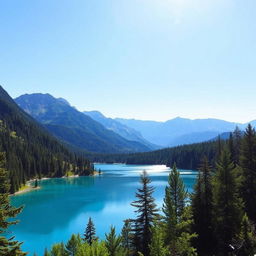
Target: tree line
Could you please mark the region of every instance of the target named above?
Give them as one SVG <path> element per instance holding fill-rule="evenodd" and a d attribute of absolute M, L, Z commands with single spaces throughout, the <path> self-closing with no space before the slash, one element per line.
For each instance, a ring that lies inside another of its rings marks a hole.
<path fill-rule="evenodd" d="M 220 150 L 222 149 L 224 145 L 228 143 L 228 140 L 222 139 L 219 137 L 213 140 L 205 142 L 186 145 L 182 145 L 170 148 L 167 148 L 149 152 L 136 153 L 130 154 L 97 154 L 87 153 L 86 155 L 91 161 L 96 162 L 116 163 L 137 164 L 158 164 L 166 165 L 171 167 L 175 162 L 179 168 L 183 169 L 187 169 L 194 170 L 198 168 L 200 164 L 203 157 L 205 156 L 208 158 L 211 165 L 214 166 L 220 154 Z M 238 152 L 243 134 L 237 127 L 234 132 L 230 133 L 232 137 L 233 145 L 232 154 L 235 154 L 236 159 L 238 156 Z"/>
<path fill-rule="evenodd" d="M 9 179 L 11 184 L 10 191 L 12 193 L 16 192 L 26 181 L 34 178 L 49 177 L 62 177 L 69 171 L 79 175 L 89 175 L 93 169 L 93 165 L 91 165 L 90 161 L 81 154 L 77 154 L 69 150 L 56 139 L 49 134 L 46 130 L 31 117 L 21 110 L 5 91 L 0 86 L 0 152 L 5 152 Z"/>
<path fill-rule="evenodd" d="M 256 251 L 256 238 L 255 234 L 256 210 L 256 131 L 249 125 L 241 138 L 237 142 L 232 134 L 226 143 L 222 143 L 218 150 L 216 164 L 212 167 L 206 156 L 202 158 L 193 194 L 189 195 L 174 163 L 169 175 L 161 209 L 157 208 L 153 195 L 154 189 L 146 172 L 141 175 L 140 186 L 135 194 L 136 199 L 131 203 L 135 210 L 136 218 L 125 220 L 121 235 L 116 234 L 115 228 L 111 227 L 110 232 L 105 236 L 105 240 L 99 240 L 96 236 L 96 230 L 90 218 L 83 235 L 73 235 L 66 244 L 60 243 L 53 245 L 51 249 L 45 251 L 44 256 L 100 256 L 181 256 L 225 256 L 229 255 L 246 256 L 254 255 Z M 13 222 L 8 221 L 10 217 L 15 217 L 22 209 L 10 207 L 8 196 L 8 185 L 3 160 L 0 166 L 0 193 L 1 206 L 0 231 L 2 235 Z M 8 239 L 0 236 L 0 255 L 26 255 L 21 251 L 19 242 L 15 242 L 13 237 Z"/>
<path fill-rule="evenodd" d="M 56 244 L 49 251 L 45 250 L 45 256 L 71 255 L 78 256 L 82 255 L 125 256 L 197 256 L 223 256 L 232 255 L 250 256 L 256 254 L 256 236 L 255 232 L 256 214 L 256 131 L 249 125 L 244 134 L 231 134 L 228 141 L 219 145 L 216 155 L 216 162 L 213 168 L 206 155 L 201 160 L 196 184 L 192 194 L 188 194 L 174 162 L 169 176 L 162 207 L 158 210 L 153 196 L 154 188 L 150 184 L 151 180 L 145 171 L 141 177 L 141 187 L 137 190 L 136 199 L 132 204 L 135 209 L 136 218 L 125 220 L 121 234 L 117 235 L 113 226 L 109 232 L 104 240 L 100 241 L 95 234 L 95 228 L 90 218 L 83 238 L 74 234 L 66 244 L 62 243 Z"/>

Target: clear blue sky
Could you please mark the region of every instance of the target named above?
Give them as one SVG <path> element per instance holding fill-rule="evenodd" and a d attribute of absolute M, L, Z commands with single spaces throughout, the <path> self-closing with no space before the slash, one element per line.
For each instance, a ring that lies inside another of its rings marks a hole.
<path fill-rule="evenodd" d="M 56 97 L 63 97 L 80 110 L 99 110 L 110 117 L 131 117 L 139 119 L 165 120 L 178 116 L 193 118 L 211 117 L 243 122 L 256 119 L 256 0 L 21 0 L 0 0 L 0 84 L 14 97 L 27 93 L 40 92 L 49 93 Z"/>

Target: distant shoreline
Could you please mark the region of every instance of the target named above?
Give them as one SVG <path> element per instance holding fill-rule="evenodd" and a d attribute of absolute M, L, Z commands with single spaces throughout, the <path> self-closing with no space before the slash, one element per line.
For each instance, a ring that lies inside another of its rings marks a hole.
<path fill-rule="evenodd" d="M 27 181 L 26 184 L 25 188 L 22 189 L 22 188 L 16 192 L 12 194 L 10 194 L 10 196 L 14 196 L 19 195 L 25 193 L 31 192 L 32 191 L 41 189 L 41 187 L 39 186 L 35 187 L 31 185 L 31 183 L 36 181 L 36 179 L 30 179 L 32 180 Z M 86 177 L 99 175 L 101 174 L 97 171 L 94 171 L 92 175 L 84 176 L 74 175 L 58 177 L 61 178 L 71 178 Z M 51 179 L 58 178 L 56 177 L 44 177 L 40 179 L 37 179 L 39 181 Z"/>

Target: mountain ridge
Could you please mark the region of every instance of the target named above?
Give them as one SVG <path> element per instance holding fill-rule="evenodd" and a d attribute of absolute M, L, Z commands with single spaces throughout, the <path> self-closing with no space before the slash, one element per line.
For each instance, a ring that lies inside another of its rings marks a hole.
<path fill-rule="evenodd" d="M 33 178 L 50 177 L 61 177 L 67 174 L 65 173 L 71 170 L 71 165 L 73 173 L 82 175 L 92 170 L 90 162 L 80 155 L 77 155 L 69 150 L 45 129 L 42 125 L 20 108 L 2 87 L 0 85 L 0 151 L 5 152 L 7 163 L 7 168 L 11 186 L 10 190 L 12 194 L 19 189 L 28 180 Z"/>
<path fill-rule="evenodd" d="M 49 94 L 43 94 L 37 93 L 35 94 L 25 94 L 15 99 L 16 103 L 23 109 L 41 123 L 55 136 L 60 139 L 83 150 L 86 150 L 91 152 L 112 153 L 123 153 L 147 151 L 151 150 L 147 146 L 135 141 L 130 141 L 125 139 L 112 131 L 107 130 L 104 126 L 94 120 L 90 117 L 77 110 L 62 100 L 56 98 Z"/>

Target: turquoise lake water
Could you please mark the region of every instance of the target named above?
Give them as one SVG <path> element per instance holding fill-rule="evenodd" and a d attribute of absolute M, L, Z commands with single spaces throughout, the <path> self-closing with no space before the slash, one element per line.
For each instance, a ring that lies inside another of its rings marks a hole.
<path fill-rule="evenodd" d="M 115 226 L 119 233 L 123 224 L 123 220 L 128 218 L 133 217 L 133 207 L 129 205 L 135 198 L 136 189 L 140 186 L 139 181 L 139 177 L 143 170 L 147 171 L 152 181 L 152 185 L 156 188 L 154 196 L 159 207 L 162 207 L 165 186 L 167 185 L 167 180 L 170 169 L 164 166 L 142 165 L 107 164 L 95 164 L 96 169 L 101 169 L 103 175 L 92 177 L 66 178 L 61 178 L 42 180 L 39 184 L 41 189 L 12 197 L 12 203 L 17 206 L 21 205 L 25 205 L 23 212 L 18 216 L 20 223 L 11 229 L 17 240 L 24 241 L 23 250 L 28 251 L 30 256 L 35 252 L 40 256 L 46 247 L 48 248 L 54 243 L 68 240 L 73 232 L 83 234 L 85 228 L 89 218 L 91 216 L 96 227 L 97 234 L 100 238 L 104 238 L 105 233 L 109 231 L 111 225 Z M 186 185 L 187 189 L 191 192 L 196 179 L 197 172 L 188 170 L 180 170 L 183 179 Z"/>

